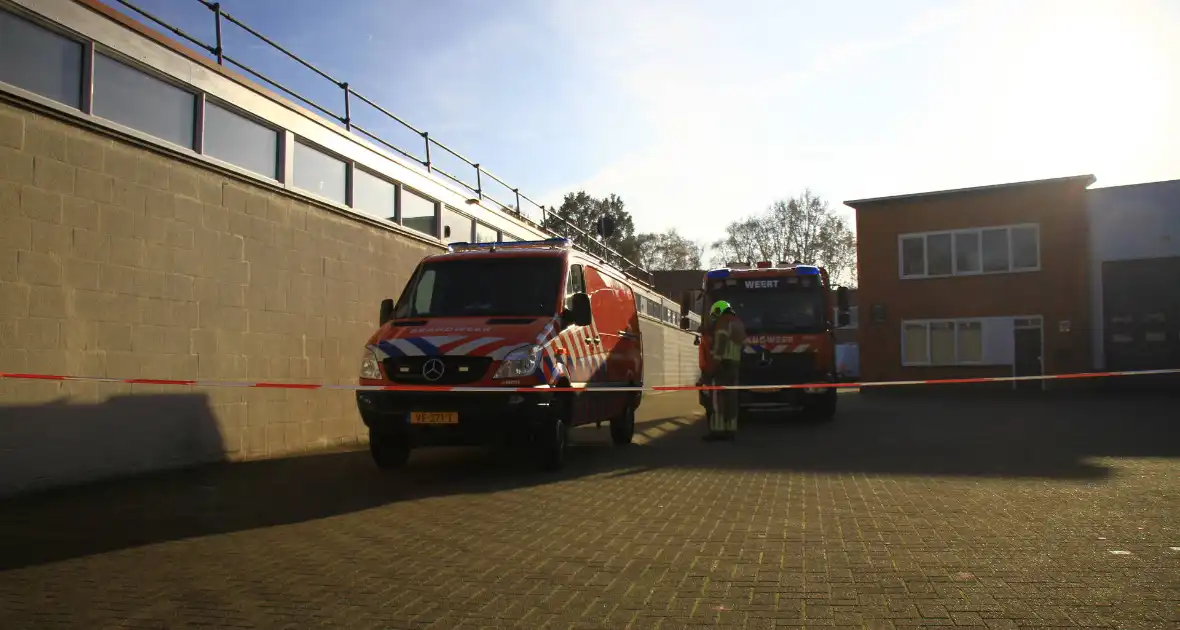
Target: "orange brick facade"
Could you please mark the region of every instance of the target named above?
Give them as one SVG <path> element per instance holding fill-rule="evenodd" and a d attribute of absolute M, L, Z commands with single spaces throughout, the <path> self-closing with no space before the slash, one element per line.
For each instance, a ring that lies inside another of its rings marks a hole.
<path fill-rule="evenodd" d="M 873 200 L 846 202 L 857 211 L 859 290 L 859 341 L 862 378 L 869 380 L 948 378 L 971 376 L 1012 376 L 1012 365 L 948 365 L 902 366 L 902 321 L 931 319 L 1041 316 L 1043 323 L 1044 372 L 1053 373 L 1088 371 L 1090 364 L 1089 332 L 1090 328 L 1085 190 L 1093 178 L 1069 178 L 1031 183 Z M 1039 224 L 1040 270 L 929 278 L 900 278 L 900 236 L 905 234 L 1022 224 Z"/>

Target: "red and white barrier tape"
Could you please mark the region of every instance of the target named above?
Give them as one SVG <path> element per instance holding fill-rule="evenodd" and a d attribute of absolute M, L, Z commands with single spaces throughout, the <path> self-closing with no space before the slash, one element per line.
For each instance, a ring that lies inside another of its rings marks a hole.
<path fill-rule="evenodd" d="M 866 382 L 785 384 L 777 385 L 689 386 L 646 386 L 634 387 L 624 386 L 555 388 L 551 387 L 480 387 L 446 386 L 368 385 L 345 385 L 269 382 L 243 382 L 196 380 L 99 377 L 0 372 L 0 379 L 85 382 L 187 386 L 208 388 L 221 387 L 317 390 L 394 391 L 419 392 L 497 392 L 501 393 L 562 392 L 590 391 L 597 392 L 651 392 L 737 390 L 772 391 L 788 389 L 828 388 L 845 389 L 915 385 L 987 383 L 1152 375 L 1180 374 L 1180 368 L 1155 370 L 1095 372 L 1012 377 L 987 377 Z"/>

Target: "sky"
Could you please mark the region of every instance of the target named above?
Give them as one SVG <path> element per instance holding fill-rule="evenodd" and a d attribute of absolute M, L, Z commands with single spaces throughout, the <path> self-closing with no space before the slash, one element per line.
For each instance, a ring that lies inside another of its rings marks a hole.
<path fill-rule="evenodd" d="M 558 206 L 565 191 L 621 195 L 641 232 L 672 228 L 705 243 L 721 237 L 726 224 L 809 187 L 851 220 L 845 200 L 1080 174 L 1095 174 L 1098 187 L 1180 178 L 1180 37 L 1180 0 L 838 0 L 816 3 L 787 0 L 333 0 L 222 0 L 222 9 L 265 34 L 542 203 Z M 227 53 L 338 112 L 343 107 L 339 89 L 227 25 L 225 38 Z M 213 39 L 212 14 L 196 0 L 131 0 L 207 42 Z M 358 105 L 353 119 L 421 156 L 420 138 Z M 460 167 L 437 152 L 431 157 L 449 172 Z M 492 196 L 508 202 L 510 195 L 493 189 Z"/>

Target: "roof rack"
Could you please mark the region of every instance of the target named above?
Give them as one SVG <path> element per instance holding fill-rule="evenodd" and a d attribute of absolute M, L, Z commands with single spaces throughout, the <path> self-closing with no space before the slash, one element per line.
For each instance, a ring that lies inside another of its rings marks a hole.
<path fill-rule="evenodd" d="M 471 243 L 467 242 L 456 242 L 448 245 L 448 252 L 491 251 L 502 249 L 564 249 L 572 247 L 568 238 L 552 238 L 550 239 L 530 241 L 484 242 Z"/>

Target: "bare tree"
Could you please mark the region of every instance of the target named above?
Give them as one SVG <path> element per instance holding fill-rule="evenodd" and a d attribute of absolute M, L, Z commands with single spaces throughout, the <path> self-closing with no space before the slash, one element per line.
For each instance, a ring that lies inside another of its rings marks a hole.
<path fill-rule="evenodd" d="M 644 268 L 651 270 L 692 270 L 701 268 L 704 246 L 678 233 L 674 227 L 662 233 L 642 233 L 636 236 L 636 247 L 640 262 Z"/>
<path fill-rule="evenodd" d="M 720 265 L 728 261 L 796 261 L 823 266 L 828 270 L 834 283 L 856 286 L 856 237 L 844 219 L 832 211 L 826 201 L 806 189 L 800 195 L 775 202 L 762 213 L 729 224 L 726 228 L 726 236 L 711 244 L 715 252 L 714 263 Z"/>

